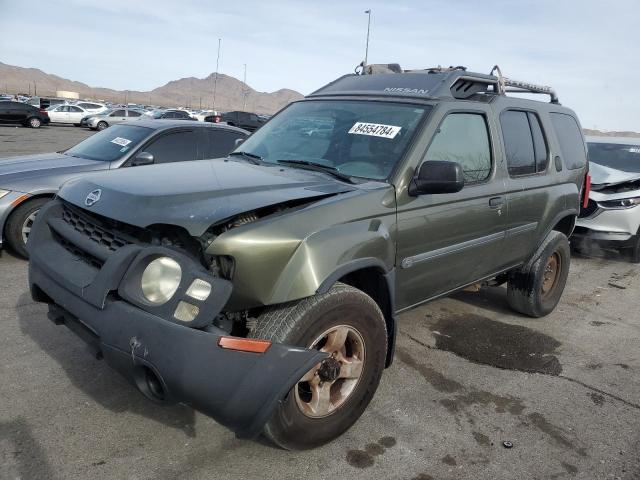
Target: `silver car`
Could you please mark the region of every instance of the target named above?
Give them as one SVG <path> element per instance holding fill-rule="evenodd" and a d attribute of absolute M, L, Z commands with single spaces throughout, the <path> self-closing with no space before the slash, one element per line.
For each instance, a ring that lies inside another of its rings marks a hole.
<path fill-rule="evenodd" d="M 629 253 L 633 263 L 640 263 L 640 138 L 614 137 L 587 137 L 590 163 L 591 189 L 587 206 L 583 208 L 578 219 L 574 235 L 578 243 L 578 249 L 583 250 L 597 245 L 616 248 Z"/>
<path fill-rule="evenodd" d="M 81 124 L 82 126 L 86 126 L 93 130 L 101 131 L 110 126 L 124 121 L 130 119 L 139 118 L 143 115 L 142 111 L 131 109 L 120 108 L 109 110 L 100 114 L 88 116 L 82 119 Z"/>

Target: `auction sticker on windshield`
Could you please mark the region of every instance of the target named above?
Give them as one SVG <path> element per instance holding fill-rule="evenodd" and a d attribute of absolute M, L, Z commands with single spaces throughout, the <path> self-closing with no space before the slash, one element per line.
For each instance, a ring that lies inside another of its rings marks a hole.
<path fill-rule="evenodd" d="M 110 141 L 112 143 L 125 147 L 132 142 L 131 141 L 131 140 L 119 137 L 117 137 Z"/>
<path fill-rule="evenodd" d="M 357 122 L 351 128 L 348 133 L 351 134 L 366 135 L 379 137 L 393 139 L 400 131 L 402 127 L 380 124 Z"/>

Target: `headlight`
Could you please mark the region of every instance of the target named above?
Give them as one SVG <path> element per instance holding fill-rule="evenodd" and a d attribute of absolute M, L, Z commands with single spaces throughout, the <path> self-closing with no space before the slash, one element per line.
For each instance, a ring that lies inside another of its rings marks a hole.
<path fill-rule="evenodd" d="M 144 297 L 153 304 L 158 305 L 162 305 L 172 298 L 180 284 L 182 274 L 180 265 L 174 260 L 168 257 L 160 257 L 149 263 L 143 272 L 141 279 L 141 287 Z"/>
<path fill-rule="evenodd" d="M 640 197 L 636 197 L 634 198 L 630 198 L 615 200 L 610 200 L 598 202 L 599 206 L 605 209 L 627 209 L 632 208 L 640 204 Z"/>
<path fill-rule="evenodd" d="M 7 190 L 4 190 L 0 189 L 0 198 L 2 198 L 8 194 L 11 192 Z"/>

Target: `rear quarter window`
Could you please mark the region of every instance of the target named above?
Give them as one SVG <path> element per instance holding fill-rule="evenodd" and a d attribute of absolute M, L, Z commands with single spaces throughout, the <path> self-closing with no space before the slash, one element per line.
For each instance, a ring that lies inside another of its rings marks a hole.
<path fill-rule="evenodd" d="M 585 167 L 587 161 L 585 144 L 577 122 L 573 116 L 560 113 L 550 113 L 550 115 L 559 143 L 563 161 L 567 168 L 573 170 Z"/>

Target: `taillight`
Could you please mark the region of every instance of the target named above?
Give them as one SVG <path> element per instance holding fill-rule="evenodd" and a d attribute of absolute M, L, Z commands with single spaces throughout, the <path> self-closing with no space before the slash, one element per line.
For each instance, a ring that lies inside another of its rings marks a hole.
<path fill-rule="evenodd" d="M 582 207 L 587 209 L 591 187 L 591 177 L 589 173 L 587 173 L 585 179 L 583 191 Z"/>
<path fill-rule="evenodd" d="M 41 108 L 39 109 L 39 113 L 43 115 L 48 116 L 48 112 L 45 109 Z"/>

